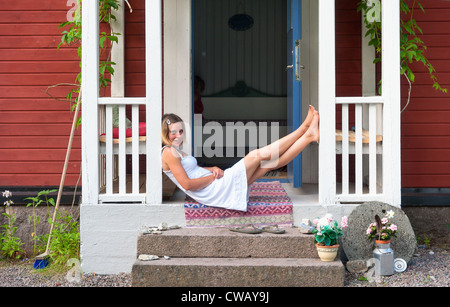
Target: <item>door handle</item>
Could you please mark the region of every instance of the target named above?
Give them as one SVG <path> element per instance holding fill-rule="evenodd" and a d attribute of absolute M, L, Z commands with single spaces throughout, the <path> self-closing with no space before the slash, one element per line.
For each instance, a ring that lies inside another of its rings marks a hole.
<path fill-rule="evenodd" d="M 290 65 L 286 66 L 286 71 L 289 69 L 293 69 L 293 65 Z"/>

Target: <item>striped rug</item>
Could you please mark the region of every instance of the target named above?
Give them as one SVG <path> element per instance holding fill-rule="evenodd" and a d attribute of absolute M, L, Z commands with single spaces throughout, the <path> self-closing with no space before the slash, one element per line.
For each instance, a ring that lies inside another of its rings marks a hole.
<path fill-rule="evenodd" d="M 205 206 L 188 197 L 185 199 L 185 209 L 186 227 L 193 227 L 204 228 L 211 227 L 235 227 L 250 224 L 257 226 L 273 225 L 286 226 L 292 226 L 293 220 L 292 211 L 293 205 L 289 197 L 279 181 L 271 182 L 256 182 L 250 186 L 248 208 L 247 212 L 224 209 Z"/>

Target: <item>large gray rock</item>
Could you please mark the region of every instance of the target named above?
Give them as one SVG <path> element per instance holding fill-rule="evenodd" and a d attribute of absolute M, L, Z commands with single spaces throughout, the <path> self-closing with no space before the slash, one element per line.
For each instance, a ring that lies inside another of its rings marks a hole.
<path fill-rule="evenodd" d="M 367 239 L 366 231 L 370 223 L 375 221 L 375 215 L 379 215 L 382 219 L 389 210 L 394 211 L 395 215 L 390 221 L 398 226 L 397 237 L 392 238 L 391 246 L 394 250 L 394 257 L 403 259 L 409 263 L 413 256 L 416 246 L 416 239 L 413 229 L 407 216 L 401 209 L 382 202 L 367 202 L 354 209 L 348 218 L 348 228 L 343 229 L 344 235 L 341 239 L 342 247 L 345 254 L 349 261 L 360 260 L 368 260 L 373 257 L 374 242 Z"/>

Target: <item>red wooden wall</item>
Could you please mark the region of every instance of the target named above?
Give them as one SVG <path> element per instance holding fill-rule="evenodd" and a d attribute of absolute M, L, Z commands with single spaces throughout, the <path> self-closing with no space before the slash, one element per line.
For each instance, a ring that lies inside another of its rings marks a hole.
<path fill-rule="evenodd" d="M 426 68 L 421 64 L 414 65 L 416 73 L 416 81 L 412 87 L 411 100 L 410 104 L 402 114 L 402 141 L 401 145 L 402 151 L 402 187 L 450 187 L 450 1 L 434 0 L 420 0 L 425 9 L 425 14 L 416 8 L 414 16 L 424 33 L 422 39 L 428 47 L 426 54 L 430 61 L 437 71 L 436 75 L 441 85 L 449 90 L 449 94 L 443 94 L 434 90 Z M 407 91 L 408 89 L 406 79 L 402 77 L 402 105 L 406 104 Z"/>
<path fill-rule="evenodd" d="M 402 187 L 450 187 L 450 94 L 444 94 L 433 89 L 427 69 L 421 64 L 413 64 L 416 80 L 412 87 L 410 104 L 401 115 L 401 131 Z M 359 46 L 361 32 L 359 22 L 360 18 L 355 8 L 359 0 L 341 0 L 336 2 L 336 27 L 337 35 L 336 39 L 337 73 L 337 96 L 355 96 L 361 94 L 361 50 Z M 417 7 L 414 16 L 424 33 L 421 37 L 428 49 L 426 55 L 437 71 L 436 75 L 442 87 L 450 89 L 450 1 L 432 0 L 420 0 L 425 10 L 425 14 Z M 407 103 L 408 85 L 406 79 L 402 76 L 402 108 Z M 340 121 L 340 114 L 338 109 L 337 117 Z"/>
<path fill-rule="evenodd" d="M 61 174 L 72 120 L 68 102 L 54 100 L 44 93 L 48 86 L 64 82 L 72 83 L 79 69 L 76 48 L 63 48 L 57 51 L 61 31 L 57 25 L 66 20 L 67 12 L 71 7 L 66 6 L 67 1 L 42 0 L 0 1 L 0 187 L 23 186 L 58 186 Z M 402 187 L 450 187 L 450 96 L 435 91 L 424 67 L 415 64 L 416 82 L 413 86 L 411 103 L 402 116 Z M 337 96 L 360 95 L 361 91 L 360 18 L 356 11 L 357 0 L 338 0 L 337 5 Z M 429 48 L 427 55 L 437 70 L 437 78 L 443 86 L 450 88 L 450 2 L 438 0 L 420 0 L 426 11 L 425 15 L 417 9 L 415 17 L 426 34 L 421 37 Z M 126 13 L 125 41 L 126 45 L 126 96 L 136 97 L 145 95 L 145 49 L 144 6 L 143 1 L 133 1 L 133 14 Z M 66 185 L 75 185 L 80 172 L 81 144 L 79 130 L 75 139 L 66 181 Z M 52 96 L 64 98 L 69 89 L 65 86 L 51 89 Z M 402 105 L 406 100 L 407 90 L 406 81 L 402 80 Z"/>
<path fill-rule="evenodd" d="M 79 69 L 76 48 L 63 48 L 57 51 L 61 30 L 57 26 L 66 20 L 67 11 L 72 7 L 66 6 L 67 1 L 42 0 L 23 0 L 19 1 L 0 1 L 0 186 L 8 187 L 15 186 L 58 186 L 61 177 L 72 120 L 69 102 L 53 100 L 45 93 L 48 86 L 60 83 L 73 83 Z M 77 131 L 66 180 L 66 185 L 75 185 L 80 173 L 81 150 L 80 131 Z M 58 98 L 64 98 L 70 89 L 66 86 L 53 88 L 49 93 Z"/>

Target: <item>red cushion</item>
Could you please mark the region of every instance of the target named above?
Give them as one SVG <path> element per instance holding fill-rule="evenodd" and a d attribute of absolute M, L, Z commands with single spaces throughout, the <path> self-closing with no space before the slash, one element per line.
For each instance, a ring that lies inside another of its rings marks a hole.
<path fill-rule="evenodd" d="M 146 123 L 144 122 L 140 122 L 139 125 L 139 136 L 146 136 Z M 114 139 L 118 139 L 119 137 L 119 128 L 113 128 L 113 137 Z M 126 128 L 126 136 L 127 138 L 132 136 L 132 128 L 128 128 L 127 130 Z M 104 135 L 106 134 L 101 134 Z"/>

